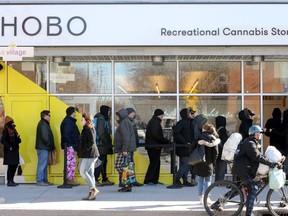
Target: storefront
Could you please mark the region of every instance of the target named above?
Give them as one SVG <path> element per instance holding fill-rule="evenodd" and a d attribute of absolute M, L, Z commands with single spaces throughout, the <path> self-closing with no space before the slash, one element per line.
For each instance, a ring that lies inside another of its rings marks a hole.
<path fill-rule="evenodd" d="M 109 4 L 54 4 L 0 4 L 1 11 L 0 30 L 0 46 L 3 68 L 0 72 L 0 128 L 3 129 L 3 118 L 5 114 L 13 117 L 22 138 L 21 153 L 25 161 L 22 180 L 27 183 L 35 181 L 37 157 L 34 147 L 36 127 L 43 109 L 49 109 L 52 115 L 51 124 L 57 145 L 57 156 L 58 164 L 50 167 L 49 174 L 52 181 L 62 183 L 63 157 L 60 147 L 60 139 L 59 126 L 64 116 L 67 105 L 77 106 L 80 113 L 88 112 L 94 115 L 98 112 L 101 105 L 110 105 L 114 114 L 121 108 L 134 107 L 137 112 L 138 131 L 140 136 L 145 136 L 145 126 L 152 116 L 155 109 L 160 108 L 166 112 L 163 127 L 168 137 L 171 130 L 171 122 L 179 121 L 179 112 L 182 108 L 191 106 L 200 114 L 206 115 L 213 124 L 214 118 L 220 114 L 227 118 L 227 128 L 230 133 L 237 131 L 240 123 L 237 114 L 242 108 L 247 107 L 257 113 L 253 123 L 264 126 L 267 119 L 272 117 L 272 110 L 277 107 L 284 111 L 287 106 L 288 72 L 288 25 L 286 25 L 288 4 Z M 144 148 L 140 147 L 136 156 L 136 170 L 140 181 L 143 180 L 149 162 Z M 162 153 L 161 181 L 171 184 L 170 155 L 169 150 Z M 117 175 L 113 167 L 114 155 L 109 158 L 108 171 L 112 179 L 117 180 Z M 24 52 L 27 47 L 34 47 L 34 57 L 26 57 Z M 113 133 L 117 125 L 117 118 L 113 114 L 112 119 Z M 21 57 L 21 61 L 8 60 L 10 56 Z M 15 52 L 16 48 L 23 48 L 23 52 Z M 270 141 L 265 136 L 264 147 Z M 4 172 L 2 165 L 0 171 Z"/>

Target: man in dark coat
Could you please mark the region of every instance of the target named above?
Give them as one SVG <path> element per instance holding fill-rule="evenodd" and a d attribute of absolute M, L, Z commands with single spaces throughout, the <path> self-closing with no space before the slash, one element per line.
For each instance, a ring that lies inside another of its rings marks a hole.
<path fill-rule="evenodd" d="M 240 151 L 235 155 L 234 164 L 232 169 L 232 173 L 241 179 L 241 180 L 247 188 L 248 196 L 247 194 L 246 211 L 246 216 L 250 216 L 254 214 L 252 212 L 254 205 L 254 201 L 256 197 L 257 186 L 253 179 L 255 178 L 258 167 L 260 163 L 270 166 L 270 167 L 274 167 L 279 164 L 272 163 L 263 156 L 259 150 L 259 140 L 261 139 L 263 131 L 258 125 L 254 125 L 249 128 L 248 132 L 250 136 L 244 140 L 240 145 Z M 281 164 L 278 165 L 281 166 Z"/>
<path fill-rule="evenodd" d="M 72 186 L 76 186 L 80 185 L 80 184 L 74 181 L 76 165 L 76 160 L 75 156 L 74 151 L 78 149 L 78 146 L 80 142 L 80 133 L 78 128 L 76 124 L 76 108 L 74 107 L 68 107 L 66 110 L 66 116 L 63 120 L 60 126 L 61 138 L 61 148 L 64 149 L 66 144 L 67 158 L 66 157 L 67 162 L 67 166 L 66 175 L 67 184 Z"/>
<path fill-rule="evenodd" d="M 252 126 L 254 117 L 256 115 L 252 111 L 247 108 L 245 108 L 239 112 L 238 115 L 238 116 L 241 121 L 239 128 L 239 132 L 242 136 L 242 140 L 243 140 L 250 136 L 249 135 L 248 131 L 251 126 Z"/>
<path fill-rule="evenodd" d="M 148 123 L 146 129 L 145 143 L 146 145 L 150 145 L 152 146 L 147 146 L 146 149 L 148 153 L 149 159 L 150 162 L 145 176 L 144 183 L 145 184 L 150 185 L 163 184 L 159 182 L 160 168 L 161 164 L 160 161 L 160 157 L 162 148 L 161 146 L 157 146 L 157 144 L 168 144 L 171 142 L 170 141 L 163 137 L 163 131 L 161 126 L 161 122 L 164 116 L 164 111 L 160 109 L 156 109 L 153 116 Z"/>
<path fill-rule="evenodd" d="M 192 115 L 194 115 L 195 111 L 193 111 L 190 107 L 189 109 L 185 108 L 180 111 L 181 120 L 179 120 L 173 129 L 173 135 L 175 144 L 176 142 L 176 155 L 179 157 L 180 163 L 178 171 L 176 175 L 176 184 L 180 185 L 181 186 L 182 184 L 180 180 L 182 177 L 183 181 L 183 185 L 186 186 L 195 186 L 195 177 L 194 180 L 194 184 L 188 182 L 189 164 L 188 165 L 189 157 L 189 147 L 192 143 L 194 139 L 194 133 L 192 123 Z M 182 145 L 182 146 L 181 146 L 177 147 L 177 145 Z M 184 144 L 187 146 L 183 146 Z"/>

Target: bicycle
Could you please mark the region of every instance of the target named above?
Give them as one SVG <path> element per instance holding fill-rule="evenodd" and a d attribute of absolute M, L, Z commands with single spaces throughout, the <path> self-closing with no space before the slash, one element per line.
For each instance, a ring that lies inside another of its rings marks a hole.
<path fill-rule="evenodd" d="M 206 211 L 210 216 L 217 215 L 223 215 L 227 215 L 230 211 L 232 216 L 239 216 L 242 211 L 246 201 L 246 191 L 244 185 L 241 181 L 237 181 L 219 180 L 210 185 L 206 191 L 204 195 L 204 206 Z M 264 176 L 258 176 L 254 179 L 257 183 L 258 189 L 256 195 L 256 202 L 260 203 L 257 198 L 259 194 L 263 192 L 267 185 L 269 189 L 266 196 L 266 206 L 271 215 L 276 216 L 281 216 L 288 215 L 288 180 L 283 187 L 278 190 L 274 190 L 269 188 L 268 174 Z M 215 202 L 212 204 L 213 200 Z"/>

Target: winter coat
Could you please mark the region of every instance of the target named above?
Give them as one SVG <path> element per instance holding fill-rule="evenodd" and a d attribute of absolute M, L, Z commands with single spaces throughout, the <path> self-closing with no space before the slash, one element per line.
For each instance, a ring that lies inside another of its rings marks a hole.
<path fill-rule="evenodd" d="M 96 136 L 98 136 L 98 142 L 96 143 L 99 151 L 100 155 L 107 155 L 108 153 L 111 154 L 112 152 L 112 148 L 111 129 L 111 125 L 109 120 L 106 120 L 105 116 L 100 113 L 98 113 L 93 117 L 97 119 L 97 125 L 95 129 L 96 131 Z"/>
<path fill-rule="evenodd" d="M 194 134 L 192 122 L 193 120 L 188 118 L 187 113 L 187 108 L 180 110 L 180 115 L 182 119 L 178 121 L 176 125 L 173 128 L 173 135 L 174 141 L 176 144 L 176 152 L 177 156 L 182 157 L 189 156 L 189 147 L 188 143 L 191 145 L 194 139 Z M 187 144 L 187 146 L 185 146 L 177 147 L 177 143 L 179 145 Z"/>
<path fill-rule="evenodd" d="M 218 147 L 216 146 L 212 147 L 204 146 L 200 146 L 205 148 L 205 162 L 196 164 L 194 166 L 194 173 L 198 176 L 205 177 L 212 176 L 213 174 L 213 170 L 216 163 L 216 161 L 218 154 Z M 215 138 L 213 135 L 207 132 L 202 132 L 199 137 L 199 140 L 204 140 L 209 142 L 213 142 Z"/>
<path fill-rule="evenodd" d="M 265 133 L 266 136 L 270 137 L 270 145 L 275 147 L 282 152 L 285 148 L 284 134 L 281 134 L 282 129 L 281 120 L 282 114 L 280 109 L 275 107 L 272 113 L 272 118 L 268 119 L 265 125 L 266 130 L 267 129 Z M 269 130 L 272 129 L 272 131 Z"/>
<path fill-rule="evenodd" d="M 20 136 L 19 135 L 15 129 L 14 130 L 14 135 L 10 137 L 9 134 L 8 129 L 9 128 L 5 127 L 2 134 L 1 142 L 4 146 L 4 159 L 3 164 L 6 165 L 18 165 L 19 163 L 19 145 L 21 142 Z"/>
<path fill-rule="evenodd" d="M 146 128 L 145 143 L 147 145 L 152 145 L 154 146 L 158 144 L 169 144 L 170 142 L 169 140 L 165 138 L 163 134 L 163 130 L 161 126 L 161 119 L 157 116 L 153 116 L 149 121 Z M 149 149 L 153 148 L 158 149 L 162 149 L 162 147 L 158 146 L 154 147 L 148 146 L 145 147 L 146 150 Z"/>
<path fill-rule="evenodd" d="M 242 136 L 242 140 L 247 139 L 245 138 L 249 137 L 249 132 L 248 134 L 249 129 L 252 125 L 253 124 L 253 120 L 252 119 L 248 119 L 245 115 L 244 110 L 241 110 L 238 114 L 238 116 L 241 121 L 239 128 L 239 132 Z"/>
<path fill-rule="evenodd" d="M 65 142 L 67 147 L 72 146 L 76 151 L 80 142 L 80 133 L 78 128 L 76 124 L 76 119 L 68 115 L 63 119 L 60 126 L 61 138 L 61 148 L 64 149 Z"/>
<path fill-rule="evenodd" d="M 202 127 L 206 122 L 207 124 L 207 118 L 204 117 L 204 115 L 200 114 L 196 116 L 193 121 L 194 137 L 195 140 L 199 140 L 199 139 L 201 136 L 202 131 Z"/>
<path fill-rule="evenodd" d="M 36 140 L 35 149 L 44 150 L 51 150 L 55 149 L 54 139 L 53 135 L 49 122 L 42 118 L 39 122 L 37 126 L 36 133 Z"/>
<path fill-rule="evenodd" d="M 94 127 L 90 128 L 85 125 L 81 133 L 81 137 L 80 139 L 81 141 L 78 150 L 78 157 L 81 158 L 96 158 L 100 156 L 96 143 L 96 133 Z"/>
<path fill-rule="evenodd" d="M 217 160 L 221 160 L 223 148 L 225 142 L 227 141 L 228 137 L 228 133 L 226 129 L 226 118 L 222 116 L 217 116 L 215 119 L 217 132 L 221 141 L 221 142 L 218 146 L 218 155 Z"/>
<path fill-rule="evenodd" d="M 121 110 L 116 113 L 116 114 L 119 118 L 118 124 L 119 122 L 119 124 L 114 135 L 114 152 L 117 153 L 128 152 L 132 152 L 136 151 L 136 139 L 133 125 L 131 121 L 128 117 L 128 113 L 126 109 L 121 109 Z"/>
<path fill-rule="evenodd" d="M 257 147 L 259 144 L 255 137 L 251 136 L 250 136 L 240 143 L 240 149 L 239 153 L 235 156 L 234 160 L 234 164 L 232 169 L 232 173 L 237 176 L 242 180 L 247 180 L 249 175 L 253 179 L 256 175 L 256 173 L 260 162 L 261 163 L 270 166 L 274 163 L 269 162 L 265 157 L 265 156 L 261 154 Z"/>

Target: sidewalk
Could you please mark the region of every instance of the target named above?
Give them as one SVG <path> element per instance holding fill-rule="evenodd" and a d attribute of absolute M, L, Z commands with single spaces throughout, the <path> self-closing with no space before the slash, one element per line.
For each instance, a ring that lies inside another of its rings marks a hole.
<path fill-rule="evenodd" d="M 23 184 L 16 187 L 8 187 L 5 185 L 0 185 L 0 197 L 5 199 L 4 203 L 0 203 L 0 216 L 10 216 L 15 215 L 28 216 L 51 216 L 55 215 L 68 216 L 80 215 L 91 216 L 95 216 L 95 211 L 100 212 L 96 214 L 103 216 L 115 215 L 117 211 L 117 216 L 142 216 L 147 215 L 152 216 L 189 215 L 193 212 L 193 216 L 207 216 L 203 206 L 198 202 L 197 187 L 184 187 L 180 189 L 168 189 L 166 185 L 134 187 L 132 192 L 118 192 L 118 185 L 112 186 L 99 187 L 100 193 L 95 201 L 82 201 L 81 198 L 88 194 L 88 190 L 87 186 L 83 185 L 69 189 L 60 189 L 55 186 L 36 186 L 33 184 Z M 254 208 L 261 211 L 266 210 L 264 202 Z M 229 213 L 221 214 L 222 215 L 229 215 Z M 260 200 L 265 200 L 262 196 Z"/>

